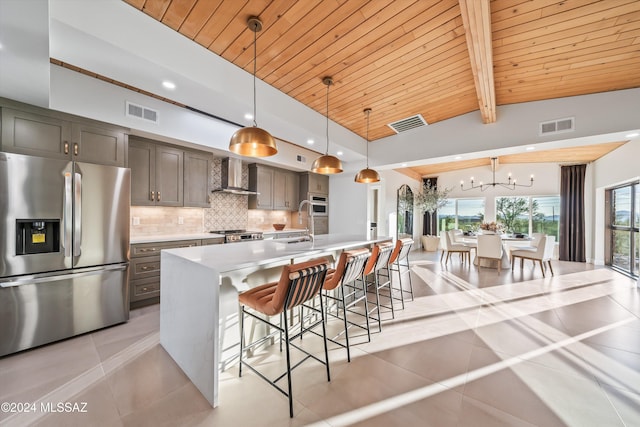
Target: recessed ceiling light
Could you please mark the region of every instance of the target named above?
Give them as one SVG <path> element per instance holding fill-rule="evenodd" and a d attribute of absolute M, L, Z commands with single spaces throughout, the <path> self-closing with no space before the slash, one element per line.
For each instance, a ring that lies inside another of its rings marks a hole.
<path fill-rule="evenodd" d="M 251 120 L 253 119 L 253 115 L 249 113 L 246 113 L 244 116 L 245 119 L 247 120 Z"/>
<path fill-rule="evenodd" d="M 636 137 L 640 135 L 640 133 L 634 132 L 635 133 L 631 133 L 624 136 L 627 138 L 632 138 Z"/>
<path fill-rule="evenodd" d="M 168 81 L 163 81 L 162 84 L 163 87 L 170 90 L 174 90 L 176 87 L 175 83 Z"/>
<path fill-rule="evenodd" d="M 339 156 L 342 156 L 343 154 L 343 152 L 341 151 L 337 151 L 337 153 L 335 153 Z"/>
<path fill-rule="evenodd" d="M 314 140 L 312 139 L 308 139 L 307 142 L 308 145 L 312 145 L 314 144 Z"/>
<path fill-rule="evenodd" d="M 531 146 L 525 148 L 527 149 L 525 150 L 530 151 L 535 150 L 535 147 Z"/>
<path fill-rule="evenodd" d="M 462 159 L 462 156 L 457 156 L 456 155 L 455 160 L 459 160 Z"/>
<path fill-rule="evenodd" d="M 407 163 L 402 163 L 401 165 L 402 167 L 406 167 L 407 165 Z"/>

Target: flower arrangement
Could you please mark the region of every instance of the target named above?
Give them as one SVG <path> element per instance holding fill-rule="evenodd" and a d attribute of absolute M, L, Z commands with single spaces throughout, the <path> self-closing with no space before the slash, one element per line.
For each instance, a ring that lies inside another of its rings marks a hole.
<path fill-rule="evenodd" d="M 502 224 L 497 224 L 496 222 L 492 222 L 488 223 L 487 222 L 483 222 L 482 224 L 481 222 L 480 229 L 482 230 L 496 232 L 502 231 Z"/>
<path fill-rule="evenodd" d="M 414 202 L 419 211 L 429 213 L 430 221 L 432 220 L 432 216 L 435 211 L 445 206 L 448 200 L 448 194 L 453 190 L 450 188 L 439 189 L 429 181 L 428 179 L 422 188 L 414 191 Z"/>

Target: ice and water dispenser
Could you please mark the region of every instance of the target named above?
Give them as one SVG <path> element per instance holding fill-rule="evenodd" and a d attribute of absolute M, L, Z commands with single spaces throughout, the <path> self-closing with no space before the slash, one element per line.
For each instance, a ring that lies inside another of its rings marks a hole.
<path fill-rule="evenodd" d="M 60 249 L 60 219 L 53 220 L 41 219 L 30 219 L 20 220 L 16 220 L 16 255 L 22 255 L 58 252 Z"/>

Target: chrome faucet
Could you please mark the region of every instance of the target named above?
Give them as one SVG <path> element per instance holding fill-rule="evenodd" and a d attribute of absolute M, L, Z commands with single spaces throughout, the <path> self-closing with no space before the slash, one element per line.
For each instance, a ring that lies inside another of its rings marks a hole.
<path fill-rule="evenodd" d="M 311 232 L 309 230 L 309 225 L 307 225 L 306 231 L 309 238 L 313 241 L 315 233 L 314 232 L 314 222 L 313 209 L 311 209 L 312 203 L 311 201 L 305 199 L 300 202 L 298 212 L 298 220 L 299 224 L 302 224 L 302 208 L 305 203 L 309 205 L 308 211 L 309 215 L 308 224 L 310 223 Z"/>

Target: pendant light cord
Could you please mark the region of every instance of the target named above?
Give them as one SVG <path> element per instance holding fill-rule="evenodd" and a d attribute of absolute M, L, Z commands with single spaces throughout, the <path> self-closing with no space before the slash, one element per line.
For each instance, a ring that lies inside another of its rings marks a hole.
<path fill-rule="evenodd" d="M 366 112 L 367 116 L 366 135 L 366 161 L 367 169 L 369 169 L 368 155 L 369 147 L 369 140 L 368 136 L 369 128 L 369 121 L 371 109 L 367 109 Z"/>
<path fill-rule="evenodd" d="M 254 27 L 254 52 L 253 75 L 253 96 L 254 100 L 253 104 L 253 121 L 254 127 L 257 127 L 256 106 L 256 81 L 257 59 L 257 32 Z"/>
<path fill-rule="evenodd" d="M 326 151 L 325 155 L 328 155 L 329 137 L 329 88 L 332 82 L 328 82 L 327 85 L 327 89 L 326 110 L 326 114 L 327 118 L 326 127 L 326 138 L 327 142 L 326 147 Z"/>

